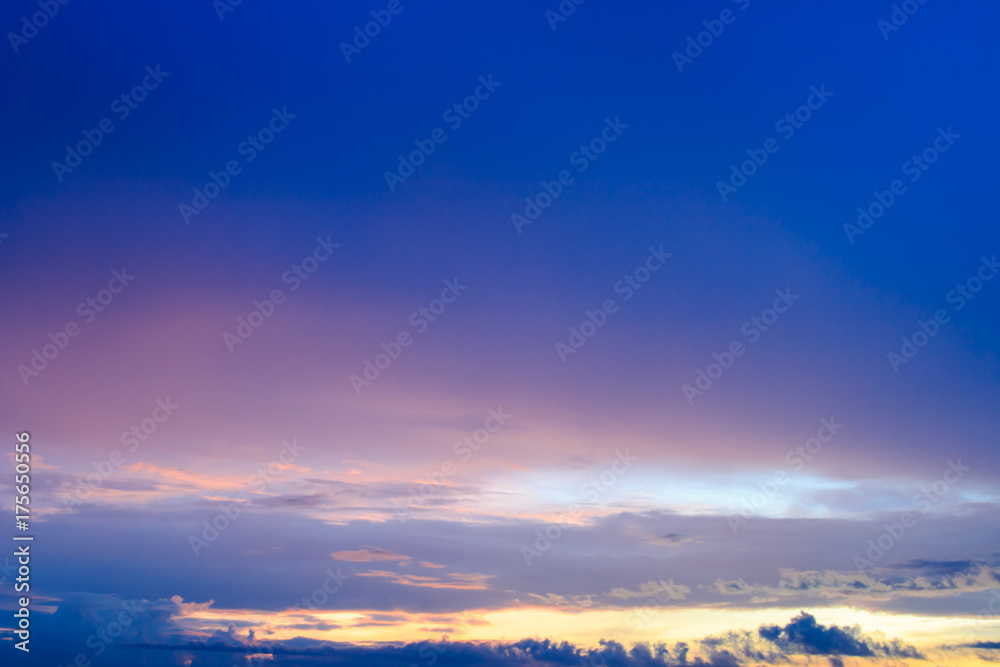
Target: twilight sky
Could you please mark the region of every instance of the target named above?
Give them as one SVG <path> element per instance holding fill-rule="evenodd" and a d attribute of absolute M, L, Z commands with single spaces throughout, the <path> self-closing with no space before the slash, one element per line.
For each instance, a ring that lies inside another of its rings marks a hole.
<path fill-rule="evenodd" d="M 457 5 L 412 1 L 274 4 L 256 0 L 134 4 L 16 0 L 0 10 L 8 51 L 0 60 L 6 96 L 0 170 L 0 424 L 5 439 L 0 505 L 14 526 L 14 434 L 31 433 L 31 654 L 16 649 L 10 614 L 17 608 L 13 547 L 0 551 L 0 650 L 16 664 L 75 665 L 699 665 L 969 665 L 1000 661 L 1000 279 L 996 207 L 999 8 L 979 1 L 773 3 L 745 0 L 688 3 L 524 2 Z"/>

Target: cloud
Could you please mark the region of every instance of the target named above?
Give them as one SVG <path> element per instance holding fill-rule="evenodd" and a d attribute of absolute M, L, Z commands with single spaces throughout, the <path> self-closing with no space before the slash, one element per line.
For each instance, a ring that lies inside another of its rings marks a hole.
<path fill-rule="evenodd" d="M 698 539 L 693 536 L 675 532 L 664 533 L 648 526 L 636 525 L 627 525 L 623 527 L 623 534 L 632 539 L 662 546 L 673 547 L 692 542 L 696 542 Z"/>
<path fill-rule="evenodd" d="M 783 568 L 778 571 L 781 577 L 776 586 L 749 584 L 741 579 L 728 581 L 718 578 L 711 587 L 721 595 L 751 596 L 754 602 L 774 601 L 783 598 L 863 598 L 873 600 L 888 600 L 903 597 L 949 597 L 958 594 L 988 590 L 996 586 L 1000 578 L 992 569 L 980 563 L 973 563 L 968 571 L 958 573 L 906 578 L 888 578 L 878 579 L 866 573 L 832 571 L 801 571 L 791 568 Z M 941 569 L 954 569 L 954 564 Z"/>
<path fill-rule="evenodd" d="M 596 603 L 593 595 L 575 596 L 566 596 L 549 593 L 542 595 L 531 593 L 528 598 L 535 600 L 538 603 L 546 606 L 591 608 L 595 607 Z"/>
<path fill-rule="evenodd" d="M 171 601 L 176 605 L 183 615 L 186 615 L 209 609 L 214 603 L 213 599 L 203 603 L 191 602 L 186 604 L 181 596 L 176 595 L 171 597 Z"/>
<path fill-rule="evenodd" d="M 334 552 L 330 555 L 337 560 L 353 562 L 394 561 L 409 562 L 412 557 L 395 553 L 384 549 L 364 545 L 361 549 L 353 551 L 342 551 Z"/>
<path fill-rule="evenodd" d="M 413 575 L 402 575 L 397 573 L 381 570 L 374 570 L 369 572 L 358 573 L 357 576 L 364 577 L 377 577 L 386 578 L 397 584 L 408 586 L 412 586 L 441 589 L 472 590 L 489 590 L 488 580 L 493 576 L 479 573 L 448 573 L 449 580 L 436 577 Z"/>
<path fill-rule="evenodd" d="M 131 602 L 105 596 L 84 596 L 73 601 L 63 601 L 58 612 L 43 619 L 41 630 L 64 638 L 66 647 L 45 655 L 60 664 L 72 660 L 74 653 L 87 651 L 83 640 L 124 609 L 137 608 L 136 620 L 122 639 L 108 647 L 100 662 L 106 667 L 142 664 L 153 666 L 187 664 L 197 667 L 223 667 L 252 654 L 270 656 L 270 665 L 296 667 L 363 664 L 375 667 L 407 667 L 414 663 L 444 667 L 475 664 L 483 667 L 600 664 L 617 667 L 749 667 L 763 663 L 775 664 L 788 663 L 793 656 L 830 656 L 830 667 L 844 667 L 839 655 L 870 659 L 922 657 L 915 649 L 896 640 L 881 642 L 863 634 L 860 629 L 820 625 L 812 615 L 802 612 L 784 626 L 762 626 L 755 632 L 740 630 L 701 640 L 695 650 L 683 641 L 674 645 L 638 643 L 629 648 L 619 642 L 602 639 L 595 649 L 547 639 L 524 639 L 513 642 L 451 642 L 446 637 L 441 641 L 359 645 L 298 637 L 280 640 L 267 639 L 270 629 L 236 622 L 220 629 L 197 629 L 186 615 L 208 605 L 184 603 L 181 599 Z M 454 616 L 429 617 L 435 632 L 451 633 Z M 394 622 L 395 615 L 373 615 L 371 622 Z M 969 648 L 998 648 L 997 642 L 982 642 Z"/>
<path fill-rule="evenodd" d="M 976 561 L 968 559 L 941 561 L 943 560 L 921 559 L 913 559 L 905 562 L 888 565 L 886 569 L 901 570 L 917 570 L 929 575 L 936 575 L 955 574 L 977 569 L 981 564 Z"/>
<path fill-rule="evenodd" d="M 839 656 L 912 658 L 921 659 L 922 655 L 913 647 L 894 640 L 890 643 L 882 643 L 866 637 L 861 634 L 860 628 L 841 628 L 837 626 L 825 626 L 818 624 L 813 615 L 802 612 L 783 627 L 775 625 L 761 626 L 758 630 L 759 636 L 771 642 L 788 654 L 828 655 Z"/>
<path fill-rule="evenodd" d="M 629 649 L 614 641 L 602 641 L 600 648 L 582 649 L 566 642 L 556 642 L 546 639 L 527 639 L 510 643 L 482 643 L 426 642 L 366 647 L 298 639 L 280 643 L 232 644 L 226 632 L 210 638 L 196 640 L 184 645 L 144 645 L 144 657 L 156 659 L 156 652 L 166 654 L 161 661 L 145 664 L 168 665 L 169 656 L 184 655 L 192 667 L 230 665 L 235 656 L 263 655 L 269 658 L 268 665 L 302 667 L 328 665 L 367 665 L 373 667 L 407 667 L 414 664 L 454 667 L 473 665 L 484 667 L 529 667 L 569 665 L 612 665 L 616 667 L 740 667 L 734 656 L 722 651 L 706 656 L 689 657 L 687 645 L 680 644 L 672 651 L 663 645 L 649 646 L 640 644 Z M 129 663 L 102 659 L 102 664 L 112 667 Z"/>
<path fill-rule="evenodd" d="M 860 574 L 827 569 L 850 561 L 851 550 L 871 527 L 857 522 L 755 520 L 761 534 L 747 535 L 735 551 L 722 517 L 683 517 L 671 515 L 621 515 L 567 531 L 557 544 L 531 567 L 512 566 L 512 550 L 531 536 L 538 524 L 532 520 L 481 524 L 413 519 L 402 523 L 319 518 L 296 512 L 256 511 L 256 502 L 198 558 L 181 557 L 181 549 L 191 554 L 187 539 L 220 509 L 207 502 L 196 512 L 170 505 L 119 509 L 91 506 L 45 519 L 51 547 L 36 557 L 49 574 L 48 593 L 59 598 L 80 590 L 153 598 L 178 591 L 188 600 L 216 600 L 216 609 L 286 610 L 323 584 L 327 567 L 338 565 L 330 552 L 373 560 L 339 562 L 344 574 L 354 576 L 369 569 L 395 572 L 396 576 L 359 577 L 348 582 L 322 606 L 327 610 L 429 613 L 503 609 L 552 593 L 573 602 L 592 598 L 595 607 L 611 609 L 646 605 L 648 598 L 625 599 L 605 595 L 618 589 L 641 593 L 641 583 L 671 579 L 692 589 L 680 604 L 692 608 L 749 609 L 780 606 L 792 611 L 847 604 L 866 611 L 938 615 L 968 615 L 984 606 L 972 598 L 1000 585 L 976 560 L 977 570 L 940 576 L 931 573 L 947 566 L 924 563 L 926 569 L 883 568 Z M 1000 530 L 999 515 L 984 513 L 939 524 L 927 516 L 928 533 L 950 530 L 950 540 L 938 550 L 942 562 L 957 561 L 981 554 L 982 533 Z M 697 540 L 673 547 L 621 538 L 623 528 L 632 525 L 692 536 Z M 917 566 L 909 557 L 930 553 L 919 532 L 898 545 L 899 562 Z M 816 546 L 798 570 L 781 570 L 794 546 L 789 536 Z M 451 578 L 445 573 L 466 571 L 470 561 L 478 572 L 490 576 L 488 589 Z M 450 586 L 433 590 L 414 579 L 396 580 L 403 574 L 435 576 Z M 594 570 L 594 554 L 607 554 L 618 566 Z M 268 585 L 246 586 L 247 580 L 267 581 Z M 665 571 L 663 557 L 669 548 L 669 571 Z M 446 566 L 425 569 L 419 561 Z M 987 560 L 998 573 L 1000 560 Z M 265 549 L 259 536 L 270 535 Z M 109 552 L 109 541 L 119 545 Z"/>
<path fill-rule="evenodd" d="M 651 580 L 640 584 L 638 592 L 624 588 L 613 588 L 610 592 L 603 594 L 607 597 L 623 600 L 627 600 L 639 598 L 663 600 L 684 600 L 691 592 L 691 587 L 676 583 L 673 579 L 665 580 L 655 581 Z"/>

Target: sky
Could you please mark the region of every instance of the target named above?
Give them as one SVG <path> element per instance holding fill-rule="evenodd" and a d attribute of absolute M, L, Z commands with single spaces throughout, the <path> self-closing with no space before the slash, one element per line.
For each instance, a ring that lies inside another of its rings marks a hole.
<path fill-rule="evenodd" d="M 972 0 L 832 3 L 546 1 L 457 5 L 406 0 L 278 5 L 257 0 L 130 4 L 15 0 L 1 9 L 5 105 L 0 166 L 0 430 L 4 435 L 0 503 L 12 540 L 0 553 L 0 645 L 6 665 L 657 665 L 673 667 L 972 665 L 1000 662 L 1000 307 L 1000 232 L 996 226 L 998 6 Z M 18 571 L 23 547 L 30 544 L 29 575 Z"/>

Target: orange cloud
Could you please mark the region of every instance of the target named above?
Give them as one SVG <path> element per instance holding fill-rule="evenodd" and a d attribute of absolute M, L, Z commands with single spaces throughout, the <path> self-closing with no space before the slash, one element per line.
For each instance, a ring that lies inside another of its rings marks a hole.
<path fill-rule="evenodd" d="M 362 545 L 361 549 L 352 551 L 340 551 L 331 553 L 332 557 L 337 560 L 353 562 L 396 561 L 408 562 L 412 560 L 412 557 L 395 553 L 384 549 Z"/>
<path fill-rule="evenodd" d="M 493 576 L 479 573 L 450 573 L 451 581 L 435 577 L 412 575 L 400 575 L 394 572 L 375 570 L 370 572 L 358 573 L 357 576 L 380 577 L 391 579 L 393 583 L 404 585 L 440 589 L 473 590 L 489 590 L 488 580 Z"/>

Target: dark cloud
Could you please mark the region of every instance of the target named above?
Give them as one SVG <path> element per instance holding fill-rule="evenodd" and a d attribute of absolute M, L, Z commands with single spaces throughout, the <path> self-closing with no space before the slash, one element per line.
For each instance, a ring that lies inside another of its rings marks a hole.
<path fill-rule="evenodd" d="M 897 640 L 887 643 L 878 642 L 862 635 L 859 628 L 843 628 L 818 624 L 813 615 L 802 612 L 783 627 L 775 625 L 762 626 L 757 630 L 760 636 L 780 647 L 785 653 L 798 653 L 814 655 L 871 657 L 922 658 L 922 656 L 914 647 L 903 644 Z"/>
<path fill-rule="evenodd" d="M 895 563 L 885 566 L 889 569 L 902 570 L 912 570 L 931 575 L 944 575 L 961 573 L 970 571 L 986 564 L 981 561 L 967 559 L 955 560 L 912 559 L 901 563 Z"/>
<path fill-rule="evenodd" d="M 784 607 L 790 611 L 842 604 L 846 600 L 859 609 L 960 615 L 978 603 L 968 598 L 1000 584 L 996 577 L 956 577 L 881 567 L 863 575 L 840 571 L 869 538 L 872 527 L 868 522 L 755 518 L 739 537 L 737 552 L 724 516 L 684 517 L 664 512 L 622 513 L 566 530 L 543 555 L 527 565 L 519 549 L 522 544 L 534 544 L 542 523 L 524 520 L 472 524 L 454 521 L 333 521 L 301 512 L 277 511 L 256 502 L 195 557 L 188 536 L 202 534 L 205 521 L 218 514 L 220 504 L 205 500 L 198 510 L 159 505 L 140 508 L 76 507 L 72 513 L 49 515 L 32 525 L 50 547 L 38 554 L 35 564 L 47 574 L 40 592 L 59 599 L 73 592 L 103 593 L 151 599 L 215 600 L 217 608 L 273 610 L 288 609 L 323 585 L 331 567 L 349 577 L 335 594 L 315 603 L 323 610 L 364 609 L 377 612 L 453 613 L 473 609 L 502 609 L 526 600 L 576 601 L 597 600 L 616 607 L 645 607 L 650 597 L 602 598 L 610 590 L 640 591 L 644 582 L 670 580 L 689 589 L 682 602 L 691 606 L 722 605 L 728 608 Z M 982 532 L 999 530 L 1000 514 L 993 512 L 962 517 L 922 517 L 926 532 L 909 534 L 893 550 L 894 562 L 953 569 L 981 551 Z M 439 564 L 441 572 L 486 576 L 487 587 L 435 588 L 412 585 L 402 574 L 431 575 L 419 562 Z M 400 561 L 336 562 L 332 553 L 357 551 L 365 546 L 400 555 Z M 806 564 L 811 570 L 784 576 L 788 556 L 804 541 L 815 547 Z M 952 536 L 941 561 L 917 561 L 943 529 Z M 621 567 L 594 571 L 594 553 L 611 556 Z M 376 569 L 390 570 L 398 576 L 358 576 Z M 664 555 L 669 553 L 669 570 L 664 568 Z"/>
<path fill-rule="evenodd" d="M 473 665 L 496 667 L 579 665 L 617 667 L 749 667 L 753 665 L 786 663 L 795 655 L 829 655 L 831 667 L 844 667 L 838 656 L 881 658 L 922 658 L 916 650 L 897 641 L 882 643 L 863 635 L 859 628 L 846 629 L 818 624 L 812 615 L 802 612 L 784 626 L 763 626 L 755 633 L 742 630 L 702 640 L 696 653 L 686 644 L 636 644 L 629 648 L 616 641 L 602 640 L 597 648 L 584 648 L 547 639 L 525 639 L 515 642 L 480 642 L 427 641 L 364 646 L 299 637 L 280 641 L 261 640 L 258 632 L 242 623 L 208 632 L 185 631 L 176 620 L 191 608 L 179 600 L 131 601 L 109 596 L 77 596 L 60 604 L 57 613 L 39 616 L 36 637 L 61 637 L 56 648 L 53 643 L 41 645 L 25 664 L 71 664 L 80 653 L 101 667 L 177 665 L 189 661 L 192 667 L 219 667 L 236 664 L 253 665 L 246 656 L 265 653 L 273 658 L 262 664 L 281 666 L 348 665 L 443 667 Z M 113 642 L 97 640 L 124 611 L 133 620 Z M 969 648 L 999 648 L 1000 644 L 985 641 Z"/>
<path fill-rule="evenodd" d="M 249 655 L 256 653 L 269 654 L 274 660 L 263 663 L 271 665 L 368 665 L 374 667 L 407 667 L 414 665 L 505 667 L 528 666 L 536 667 L 566 665 L 605 665 L 609 667 L 740 667 L 741 663 L 727 651 L 714 652 L 705 657 L 689 657 L 687 644 L 677 644 L 672 651 L 662 644 L 653 646 L 638 644 L 629 649 L 615 641 L 602 641 L 599 648 L 583 649 L 568 643 L 549 640 L 527 639 L 512 643 L 484 643 L 426 642 L 365 647 L 297 639 L 275 644 L 266 643 L 235 645 L 226 636 L 214 637 L 181 645 L 147 644 L 129 649 L 141 648 L 151 654 L 157 652 L 190 656 L 192 667 L 227 664 L 220 656 Z"/>
<path fill-rule="evenodd" d="M 285 508 L 308 507 L 322 507 L 329 506 L 333 498 L 339 494 L 335 493 L 310 493 L 308 494 L 272 496 L 253 501 L 261 507 L 268 507 L 280 509 Z"/>

